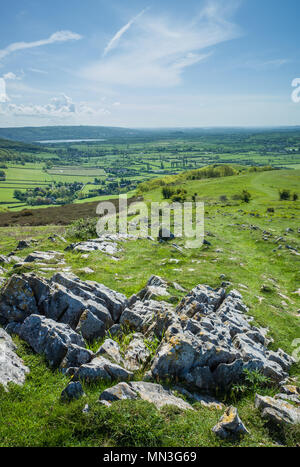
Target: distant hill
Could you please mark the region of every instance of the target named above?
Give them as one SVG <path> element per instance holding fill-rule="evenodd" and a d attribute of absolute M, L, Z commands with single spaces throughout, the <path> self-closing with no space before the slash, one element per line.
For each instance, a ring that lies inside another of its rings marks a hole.
<path fill-rule="evenodd" d="M 7 139 L 1 139 L 0 137 L 0 149 L 10 150 L 17 151 L 27 151 L 31 152 L 40 151 L 41 149 L 39 145 L 32 144 L 26 143 L 22 141 L 14 141 Z"/>
<path fill-rule="evenodd" d="M 63 140 L 90 139 L 103 139 L 113 143 L 136 142 L 159 140 L 182 139 L 187 139 L 191 140 L 205 137 L 214 140 L 217 138 L 219 143 L 224 143 L 223 139 L 224 137 L 230 142 L 232 137 L 238 135 L 243 139 L 254 136 L 258 139 L 263 138 L 267 135 L 272 140 L 280 141 L 283 137 L 285 139 L 290 136 L 300 137 L 300 127 L 262 128 L 170 128 L 136 129 L 116 127 L 94 126 L 49 126 L 45 127 L 28 127 L 6 128 L 0 128 L 0 138 L 31 143 L 35 143 L 40 141 Z"/>
<path fill-rule="evenodd" d="M 124 128 L 110 127 L 78 126 L 53 126 L 49 127 L 33 127 L 11 128 L 0 128 L 0 138 L 5 138 L 10 140 L 14 140 L 26 142 L 36 142 L 46 140 L 58 140 L 81 139 L 107 139 L 111 140 L 116 139 L 128 139 L 137 137 L 144 134 L 144 130 L 133 130 Z"/>

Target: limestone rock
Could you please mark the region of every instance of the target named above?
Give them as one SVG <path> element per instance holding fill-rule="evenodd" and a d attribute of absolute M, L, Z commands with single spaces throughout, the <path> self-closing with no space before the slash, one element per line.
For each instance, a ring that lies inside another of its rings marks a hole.
<path fill-rule="evenodd" d="M 16 347 L 11 338 L 4 329 L 0 328 L 0 383 L 6 390 L 8 384 L 11 383 L 22 385 L 24 384 L 26 375 L 29 373 L 29 369 L 24 365 L 23 361 L 19 358 L 15 352 Z"/>
<path fill-rule="evenodd" d="M 238 415 L 237 409 L 231 405 L 225 412 L 217 424 L 212 430 L 216 435 L 223 439 L 225 439 L 232 435 L 236 435 L 249 434 L 248 430 L 246 428 L 242 422 Z"/>
<path fill-rule="evenodd" d="M 100 400 L 103 400 L 111 402 L 124 399 L 136 399 L 140 398 L 154 404 L 159 409 L 167 405 L 175 406 L 183 410 L 193 410 L 192 406 L 180 398 L 174 396 L 170 390 L 164 388 L 160 385 L 146 382 L 131 382 L 127 384 L 123 382 L 115 386 L 104 391 L 100 396 Z"/>
<path fill-rule="evenodd" d="M 74 380 L 82 380 L 87 382 L 92 383 L 103 380 L 104 381 L 119 380 L 128 380 L 132 378 L 133 374 L 125 369 L 118 365 L 113 363 L 107 359 L 103 357 L 95 357 L 90 363 L 83 365 L 75 372 L 74 376 Z"/>
<path fill-rule="evenodd" d="M 127 348 L 124 356 L 125 364 L 125 368 L 131 371 L 135 371 L 139 370 L 140 366 L 147 361 L 150 355 L 150 352 L 144 342 L 144 338 L 142 334 L 136 333 Z"/>
<path fill-rule="evenodd" d="M 123 363 L 123 359 L 120 352 L 120 347 L 118 343 L 109 338 L 110 339 L 106 339 L 102 345 L 98 350 L 96 355 L 104 356 L 104 357 L 117 363 L 122 365 Z M 129 369 L 131 368 L 126 368 Z"/>
<path fill-rule="evenodd" d="M 255 399 L 255 407 L 261 411 L 263 419 L 264 417 L 276 423 L 281 424 L 292 424 L 292 425 L 300 423 L 300 408 L 288 403 L 288 402 L 270 397 L 264 397 L 260 395 L 256 394 Z"/>
<path fill-rule="evenodd" d="M 74 344 L 80 347 L 85 347 L 85 344 L 81 336 L 72 330 L 69 325 L 55 322 L 42 316 L 33 314 L 26 319 L 20 328 L 19 335 L 25 341 L 39 354 L 44 354 L 51 367 L 55 368 L 59 367 L 61 363 L 65 358 L 68 352 L 68 349 Z"/>
<path fill-rule="evenodd" d="M 84 394 L 84 392 L 81 384 L 78 380 L 77 382 L 70 382 L 66 388 L 62 391 L 61 395 L 61 399 L 65 401 L 70 401 L 72 400 L 81 398 Z"/>

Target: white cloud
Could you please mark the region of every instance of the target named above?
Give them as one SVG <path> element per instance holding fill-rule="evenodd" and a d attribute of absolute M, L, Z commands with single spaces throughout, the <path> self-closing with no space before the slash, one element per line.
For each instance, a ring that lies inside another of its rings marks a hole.
<path fill-rule="evenodd" d="M 8 97 L 6 93 L 6 83 L 4 79 L 2 78 L 0 78 L 0 103 L 5 103 L 9 101 Z"/>
<path fill-rule="evenodd" d="M 209 2 L 203 11 L 190 22 L 183 22 L 179 19 L 175 20 L 170 18 L 154 17 L 144 12 L 133 19 L 117 33 L 105 50 L 105 55 L 102 59 L 91 64 L 80 72 L 82 76 L 100 83 L 106 83 L 119 85 L 152 87 L 157 86 L 165 87 L 179 85 L 182 80 L 182 74 L 186 67 L 194 65 L 207 57 L 211 52 L 206 49 L 228 40 L 238 37 L 240 33 L 238 27 L 228 20 L 228 15 L 233 12 L 229 9 L 223 7 L 223 3 L 215 3 Z M 114 54 L 106 54 L 114 47 Z M 122 36 L 127 30 L 126 39 Z"/>
<path fill-rule="evenodd" d="M 58 42 L 64 42 L 72 40 L 79 40 L 83 37 L 76 33 L 69 31 L 58 31 L 51 35 L 49 38 L 32 42 L 19 42 L 13 43 L 8 46 L 0 51 L 0 60 L 12 53 L 16 51 L 21 50 L 38 47 L 51 44 Z"/>
<path fill-rule="evenodd" d="M 0 114 L 28 117 L 45 117 L 66 118 L 70 119 L 78 117 L 95 115 L 108 114 L 109 110 L 102 107 L 91 107 L 88 103 L 82 102 L 75 104 L 71 98 L 64 94 L 62 94 L 51 99 L 50 103 L 44 105 L 8 103 L 8 100 L 0 100 L 1 103 L 7 103 L 0 108 Z M 1 78 L 0 80 L 0 97 L 1 95 Z"/>
<path fill-rule="evenodd" d="M 109 42 L 104 51 L 103 55 L 105 56 L 110 51 L 117 46 L 117 45 L 121 38 L 124 34 L 133 24 L 135 22 L 144 14 L 146 10 L 144 9 L 117 32 Z"/>
<path fill-rule="evenodd" d="M 6 80 L 19 80 L 22 79 L 14 74 L 16 73 L 10 72 L 9 72 L 5 74 L 4 73 L 3 78 Z"/>

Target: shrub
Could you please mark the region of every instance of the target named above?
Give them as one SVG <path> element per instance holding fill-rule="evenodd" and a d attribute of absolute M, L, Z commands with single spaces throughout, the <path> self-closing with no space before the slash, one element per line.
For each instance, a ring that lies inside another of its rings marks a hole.
<path fill-rule="evenodd" d="M 297 201 L 298 199 L 299 198 L 297 193 L 294 193 L 293 196 L 293 201 Z"/>
<path fill-rule="evenodd" d="M 90 218 L 88 219 L 79 219 L 75 221 L 71 224 L 70 225 L 67 230 L 67 235 L 68 237 L 80 240 L 88 240 L 88 239 L 97 237 L 96 226 L 98 219 L 99 218 Z"/>
<path fill-rule="evenodd" d="M 282 189 L 284 190 L 280 190 L 279 193 L 280 200 L 290 200 L 291 196 L 291 194 L 290 190 L 286 189 Z"/>
<path fill-rule="evenodd" d="M 246 203 L 249 203 L 251 199 L 251 195 L 247 190 L 243 190 L 241 195 L 241 199 Z"/>
<path fill-rule="evenodd" d="M 175 193 L 174 190 L 168 187 L 163 187 L 162 190 L 162 194 L 164 199 L 170 199 L 174 194 Z"/>

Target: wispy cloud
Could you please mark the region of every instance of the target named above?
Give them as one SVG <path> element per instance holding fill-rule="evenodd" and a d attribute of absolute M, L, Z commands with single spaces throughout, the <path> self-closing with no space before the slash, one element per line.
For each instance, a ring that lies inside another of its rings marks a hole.
<path fill-rule="evenodd" d="M 274 59 L 272 60 L 251 60 L 246 62 L 243 66 L 257 71 L 263 71 L 277 69 L 291 62 L 290 61 L 289 59 Z"/>
<path fill-rule="evenodd" d="M 125 32 L 129 30 L 132 25 L 145 13 L 147 9 L 144 9 L 137 15 L 133 18 L 124 26 L 117 32 L 109 42 L 106 47 L 104 51 L 103 56 L 106 56 L 108 53 L 110 51 L 117 46 L 118 43 Z"/>
<path fill-rule="evenodd" d="M 72 40 L 79 40 L 83 37 L 76 33 L 67 30 L 65 31 L 60 31 L 56 32 L 46 39 L 30 42 L 19 42 L 13 43 L 9 45 L 5 48 L 0 51 L 0 60 L 4 58 L 10 54 L 17 51 L 27 49 L 38 47 L 55 43 L 60 42 L 64 42 Z"/>
<path fill-rule="evenodd" d="M 101 60 L 95 62 L 84 68 L 81 72 L 82 77 L 101 83 L 145 87 L 167 87 L 181 84 L 184 70 L 188 67 L 196 64 L 208 57 L 212 52 L 211 47 L 228 40 L 238 37 L 241 33 L 239 29 L 230 19 L 233 10 L 223 6 L 225 2 L 215 2 L 209 1 L 201 12 L 189 21 L 183 21 L 179 18 L 148 15 L 144 10 L 123 27 L 113 38 L 107 46 L 104 55 Z M 227 4 L 236 4 L 235 0 L 228 0 Z M 127 31 L 126 40 L 121 40 L 123 35 Z M 107 53 L 114 48 L 114 54 Z"/>

